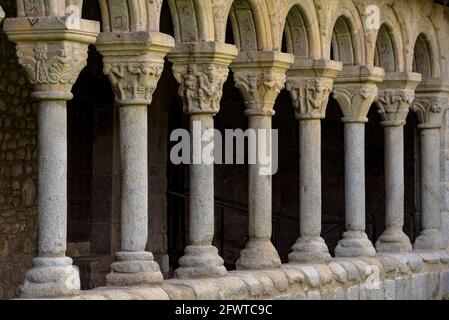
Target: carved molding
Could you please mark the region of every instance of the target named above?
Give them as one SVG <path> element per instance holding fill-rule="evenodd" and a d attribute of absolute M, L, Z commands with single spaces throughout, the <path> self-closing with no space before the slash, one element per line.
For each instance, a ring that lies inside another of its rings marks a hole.
<path fill-rule="evenodd" d="M 324 119 L 327 106 L 329 100 L 329 96 L 333 89 L 333 79 L 327 78 L 317 78 L 313 79 L 309 78 L 296 79 L 293 77 L 288 79 L 286 86 L 286 89 L 290 92 L 297 119 Z"/>
<path fill-rule="evenodd" d="M 235 70 L 234 77 L 235 85 L 240 91 L 245 101 L 247 109 L 246 111 L 247 115 L 274 115 L 274 111 L 273 109 L 276 98 L 285 85 L 286 81 L 286 77 L 285 72 L 277 72 L 272 70 L 266 71 L 246 71 L 243 69 Z"/>
<path fill-rule="evenodd" d="M 376 84 L 372 83 L 342 83 L 334 85 L 333 96 L 338 102 L 345 118 L 347 118 L 342 120 L 355 121 L 367 121 L 366 117 L 373 102 L 378 94 L 378 89 Z"/>
<path fill-rule="evenodd" d="M 116 98 L 116 102 L 121 105 L 125 105 L 138 104 L 147 105 L 151 104 L 153 94 L 163 70 L 163 62 L 141 62 L 137 61 L 125 62 L 106 62 L 105 60 L 103 70 L 105 75 L 109 78 Z"/>
<path fill-rule="evenodd" d="M 437 127 L 441 126 L 444 113 L 447 109 L 449 104 L 449 100 L 448 97 L 435 95 L 436 96 L 424 96 L 416 95 L 414 100 L 409 109 L 416 113 L 418 121 L 423 128 L 428 127 Z"/>
<path fill-rule="evenodd" d="M 228 66 L 219 64 L 175 64 L 173 67 L 173 72 L 176 79 L 180 85 L 178 93 L 183 99 L 183 106 L 185 114 L 198 114 L 205 113 L 214 114 L 218 113 L 223 92 L 223 86 L 228 76 L 229 71 Z"/>
<path fill-rule="evenodd" d="M 386 122 L 383 124 L 398 124 L 402 125 L 404 124 L 409 111 L 410 104 L 413 102 L 415 94 L 414 90 L 408 89 L 387 89 L 383 90 L 380 90 L 376 102 L 378 109 L 383 121 Z"/>
<path fill-rule="evenodd" d="M 81 70 L 86 66 L 87 52 L 87 45 L 74 42 L 64 41 L 52 43 L 40 42 L 35 44 L 23 43 L 19 43 L 16 48 L 19 63 L 26 69 L 30 83 L 35 84 L 69 85 L 71 87 L 75 82 Z"/>

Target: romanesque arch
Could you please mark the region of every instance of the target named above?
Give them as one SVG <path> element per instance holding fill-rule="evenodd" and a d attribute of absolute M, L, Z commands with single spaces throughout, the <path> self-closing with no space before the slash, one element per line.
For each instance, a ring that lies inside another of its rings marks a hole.
<path fill-rule="evenodd" d="M 334 18 L 330 24 L 331 28 L 329 29 L 332 35 L 330 41 L 326 45 L 326 52 L 330 55 L 333 60 L 341 61 L 345 65 L 357 65 L 365 63 L 365 41 L 363 25 L 359 14 L 353 3 L 350 1 L 341 1 L 333 14 Z M 332 51 L 333 58 L 331 55 Z"/>
<path fill-rule="evenodd" d="M 230 22 L 232 26 L 235 44 L 239 49 L 241 51 L 255 51 L 272 48 L 272 32 L 271 34 L 269 19 L 266 13 L 266 3 L 255 0 L 237 0 L 231 1 L 232 5 L 230 7 L 229 16 Z"/>
<path fill-rule="evenodd" d="M 386 73 L 391 72 L 396 72 L 400 70 L 398 58 L 398 51 L 396 43 L 397 43 L 394 38 L 394 34 L 391 28 L 384 23 L 379 30 L 376 43 L 374 59 L 374 65 L 379 67 L 383 67 Z"/>
<path fill-rule="evenodd" d="M 381 11 L 380 22 L 381 24 L 377 34 L 376 44 L 374 50 L 374 65 L 383 67 L 386 73 L 391 72 L 396 72 L 405 71 L 405 49 L 403 32 L 404 31 L 396 14 L 389 6 L 383 5 Z"/>
<path fill-rule="evenodd" d="M 284 29 L 284 34 L 287 50 L 287 52 L 294 54 L 296 59 L 317 59 L 322 57 L 320 42 L 320 38 L 319 27 L 317 23 L 318 18 L 317 17 L 314 5 L 309 1 L 291 1 L 291 3 L 284 8 L 288 9 L 283 12 L 282 18 Z"/>
<path fill-rule="evenodd" d="M 135 1 L 129 0 L 99 0 L 100 7 L 102 16 L 103 32 L 143 31 L 158 31 L 159 29 L 160 14 L 162 5 L 162 1 L 153 1 L 139 0 Z"/>
<path fill-rule="evenodd" d="M 168 0 L 174 26 L 174 33 L 175 39 L 179 42 L 188 42 L 213 41 L 215 36 L 214 31 L 214 17 L 212 9 L 212 5 L 210 0 L 202 1 L 204 0 L 181 0 L 183 1 Z"/>
<path fill-rule="evenodd" d="M 427 79 L 432 78 L 435 74 L 436 70 L 435 63 L 433 63 L 433 56 L 429 41 L 425 34 L 422 33 L 417 37 L 414 48 L 413 71 L 422 74 L 423 79 Z"/>

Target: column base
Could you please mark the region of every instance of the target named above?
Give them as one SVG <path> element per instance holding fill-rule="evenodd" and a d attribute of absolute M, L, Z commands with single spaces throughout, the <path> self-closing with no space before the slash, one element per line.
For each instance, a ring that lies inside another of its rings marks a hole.
<path fill-rule="evenodd" d="M 293 252 L 288 255 L 288 259 L 290 263 L 314 263 L 331 262 L 331 256 L 329 253 L 328 248 L 323 238 L 319 237 L 300 237 L 292 247 Z"/>
<path fill-rule="evenodd" d="M 428 230 L 423 230 L 415 241 L 413 249 L 418 250 L 443 250 L 447 249 L 448 245 L 448 241 L 441 231 L 437 229 L 426 229 Z"/>
<path fill-rule="evenodd" d="M 241 250 L 240 254 L 240 258 L 237 260 L 236 267 L 239 270 L 262 270 L 280 268 L 282 264 L 279 256 L 277 251 L 269 239 L 265 240 L 257 239 L 258 240 L 249 240 L 246 244 L 245 249 Z"/>
<path fill-rule="evenodd" d="M 412 245 L 409 238 L 401 229 L 395 228 L 387 228 L 378 239 L 376 243 L 376 249 L 378 252 L 391 253 L 410 253 L 412 250 Z"/>
<path fill-rule="evenodd" d="M 72 259 L 68 257 L 37 257 L 33 259 L 33 268 L 26 272 L 24 283 L 20 288 L 20 296 L 23 298 L 44 298 L 68 296 L 76 295 L 80 289 L 80 279 L 78 269 L 72 265 Z"/>
<path fill-rule="evenodd" d="M 343 237 L 338 243 L 335 249 L 335 255 L 338 257 L 370 257 L 376 255 L 376 251 L 371 242 L 368 238 L 365 232 L 361 231 L 348 231 L 343 233 Z"/>
<path fill-rule="evenodd" d="M 184 279 L 199 278 L 221 277 L 227 275 L 227 271 L 223 264 L 224 264 L 224 260 L 219 256 L 217 248 L 213 246 L 196 246 L 192 245 L 185 248 L 185 253 L 179 260 L 180 267 L 175 270 L 175 277 Z"/>
<path fill-rule="evenodd" d="M 147 285 L 159 284 L 163 282 L 163 276 L 160 270 L 158 263 L 154 261 L 154 258 L 151 252 L 116 252 L 116 261 L 111 264 L 111 272 L 106 277 L 106 284 L 109 286 L 124 286 Z"/>

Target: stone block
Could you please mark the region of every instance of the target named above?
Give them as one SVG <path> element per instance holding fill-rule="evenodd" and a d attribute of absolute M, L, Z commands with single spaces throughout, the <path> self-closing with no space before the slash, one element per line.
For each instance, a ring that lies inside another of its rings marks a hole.
<path fill-rule="evenodd" d="M 384 294 L 385 300 L 396 300 L 395 281 L 395 280 L 388 279 L 384 281 Z"/>
<path fill-rule="evenodd" d="M 319 291 L 311 291 L 307 293 L 307 300 L 322 300 L 321 297 L 321 295 Z"/>
<path fill-rule="evenodd" d="M 359 300 L 359 286 L 352 286 L 347 289 L 347 300 Z"/>
<path fill-rule="evenodd" d="M 415 300 L 426 300 L 426 296 L 427 274 L 423 273 L 419 274 L 416 274 L 412 276 L 412 299 Z"/>

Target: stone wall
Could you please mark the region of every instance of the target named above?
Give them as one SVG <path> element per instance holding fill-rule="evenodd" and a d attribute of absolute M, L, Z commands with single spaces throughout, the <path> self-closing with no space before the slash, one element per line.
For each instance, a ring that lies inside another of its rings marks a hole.
<path fill-rule="evenodd" d="M 36 105 L 30 101 L 31 88 L 27 81 L 25 73 L 18 64 L 15 55 L 15 46 L 7 40 L 5 35 L 1 32 L 0 37 L 0 299 L 12 298 L 16 296 L 18 285 L 22 282 L 24 272 L 31 267 L 32 258 L 35 254 L 36 244 L 36 225 L 37 219 L 36 196 L 37 162 L 36 139 Z M 0 5 L 5 11 L 7 16 L 14 14 L 13 1 L 0 1 Z"/>

